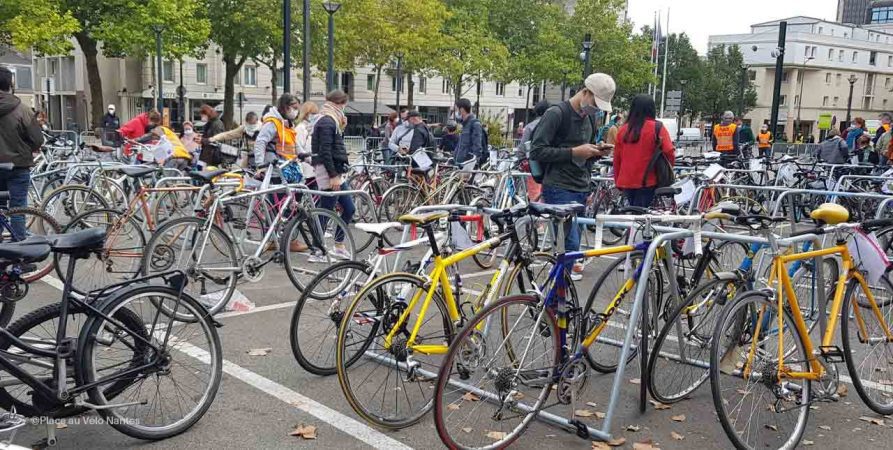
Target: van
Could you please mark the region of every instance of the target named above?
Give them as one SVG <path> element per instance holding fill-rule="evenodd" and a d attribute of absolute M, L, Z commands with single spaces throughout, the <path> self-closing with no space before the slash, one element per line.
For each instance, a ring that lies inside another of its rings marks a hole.
<path fill-rule="evenodd" d="M 678 140 L 678 122 L 676 118 L 659 118 L 656 120 L 660 121 L 667 130 L 671 138 L 674 143 Z"/>

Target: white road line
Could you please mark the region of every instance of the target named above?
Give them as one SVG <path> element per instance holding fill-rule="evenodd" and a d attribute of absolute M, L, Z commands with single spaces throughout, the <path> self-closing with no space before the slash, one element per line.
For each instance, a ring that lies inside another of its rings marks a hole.
<path fill-rule="evenodd" d="M 362 442 L 378 449 L 390 449 L 408 450 L 412 448 L 358 421 L 271 380 L 237 365 L 227 360 L 223 360 L 223 372 L 273 397 L 313 416 L 327 423 Z M 176 343 L 176 349 L 206 364 L 210 364 L 210 354 L 205 350 L 185 342 L 181 341 Z"/>
<path fill-rule="evenodd" d="M 296 305 L 297 301 L 291 301 L 257 307 L 248 311 L 233 311 L 221 313 L 216 315 L 215 318 L 220 319 L 239 316 L 261 312 L 274 310 L 292 307 Z"/>

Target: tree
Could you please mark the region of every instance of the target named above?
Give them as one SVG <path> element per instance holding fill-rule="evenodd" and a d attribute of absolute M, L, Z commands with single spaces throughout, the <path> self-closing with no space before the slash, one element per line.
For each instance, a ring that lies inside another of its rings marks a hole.
<path fill-rule="evenodd" d="M 53 5 L 45 2 L 25 2 L 18 0 L 0 0 L 0 47 L 14 47 L 22 50 L 31 49 L 38 53 L 52 55 L 68 53 L 72 48 L 72 44 L 67 38 L 80 29 L 79 24 L 69 11 L 61 11 Z"/>
<path fill-rule="evenodd" d="M 756 92 L 752 82 L 746 75 L 741 77 L 744 70 L 743 57 L 737 45 L 727 47 L 720 45 L 710 49 L 708 53 L 704 71 L 705 81 L 703 88 L 708 97 L 702 112 L 716 118 L 723 112 L 729 110 L 737 113 L 740 109 L 742 86 L 744 94 L 744 110 L 739 113 L 744 114 L 756 104 Z"/>

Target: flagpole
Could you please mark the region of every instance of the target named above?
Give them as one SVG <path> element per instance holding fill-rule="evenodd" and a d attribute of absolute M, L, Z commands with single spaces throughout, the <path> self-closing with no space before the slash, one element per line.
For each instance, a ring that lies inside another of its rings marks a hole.
<path fill-rule="evenodd" d="M 655 63 L 655 59 L 656 55 L 655 50 L 656 42 L 657 24 L 656 26 L 657 21 L 656 19 L 657 11 L 655 10 L 653 19 L 652 36 L 652 45 L 650 51 L 650 62 L 653 66 Z M 653 80 L 649 82 L 648 89 L 648 95 L 653 95 L 654 85 Z"/>
<path fill-rule="evenodd" d="M 670 12 L 670 8 L 668 8 L 666 23 L 667 32 L 666 35 L 666 42 L 664 50 L 664 58 L 663 77 L 661 91 L 661 112 L 660 116 L 664 118 L 665 107 L 666 93 L 667 71 L 668 63 L 667 65 L 669 50 L 669 35 L 670 37 L 669 28 Z"/>
<path fill-rule="evenodd" d="M 655 51 L 654 52 L 655 56 L 654 60 L 653 77 L 654 81 L 658 78 L 659 74 L 660 50 L 660 41 L 662 32 L 661 27 L 661 11 L 659 10 L 655 12 L 656 24 L 654 42 Z M 656 94 L 658 85 L 655 82 L 652 97 L 656 99 Z"/>

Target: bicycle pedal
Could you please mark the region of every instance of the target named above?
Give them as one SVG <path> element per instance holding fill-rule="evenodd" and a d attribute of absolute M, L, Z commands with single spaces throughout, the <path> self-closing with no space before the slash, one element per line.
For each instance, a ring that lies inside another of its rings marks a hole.
<path fill-rule="evenodd" d="M 844 355 L 842 349 L 834 345 L 829 346 L 820 346 L 819 348 L 821 356 L 823 356 L 827 362 L 834 363 L 840 363 L 844 362 Z"/>

